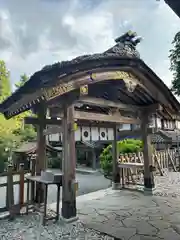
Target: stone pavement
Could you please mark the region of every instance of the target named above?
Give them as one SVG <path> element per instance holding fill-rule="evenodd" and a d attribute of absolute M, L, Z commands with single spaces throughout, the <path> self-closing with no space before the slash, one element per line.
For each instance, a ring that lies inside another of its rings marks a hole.
<path fill-rule="evenodd" d="M 165 177 L 156 178 L 157 188 L 155 194 L 157 196 L 145 196 L 141 193 L 133 191 L 121 190 L 113 190 L 109 189 L 103 190 L 77 197 L 77 204 L 79 220 L 78 222 L 71 224 L 65 224 L 61 221 L 55 224 L 51 222 L 46 226 L 44 228 L 40 223 L 41 218 L 38 214 L 34 213 L 27 216 L 20 216 L 10 223 L 7 219 L 3 220 L 0 220 L 0 239 L 6 239 L 10 240 L 14 239 L 39 240 L 52 240 L 69 239 L 76 240 L 80 239 L 89 240 L 97 239 L 116 240 L 120 239 L 125 240 L 180 240 L 180 194 L 179 196 L 180 173 L 173 173 Z M 56 204 L 50 204 L 49 209 L 54 210 Z"/>
<path fill-rule="evenodd" d="M 147 196 L 142 195 L 141 193 L 125 191 L 116 191 L 108 190 L 105 197 L 90 201 L 85 203 L 81 203 L 81 208 L 79 208 L 78 213 L 80 221 L 84 223 L 87 228 L 92 229 L 104 234 L 114 237 L 114 239 L 131 240 L 158 240 L 162 239 L 169 240 L 169 239 L 176 240 L 180 240 L 180 214 L 179 199 L 169 199 L 165 197 Z"/>

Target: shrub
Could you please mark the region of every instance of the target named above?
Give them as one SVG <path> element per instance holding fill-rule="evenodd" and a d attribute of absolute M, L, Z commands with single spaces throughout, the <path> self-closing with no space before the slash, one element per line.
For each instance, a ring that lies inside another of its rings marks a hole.
<path fill-rule="evenodd" d="M 140 151 L 142 151 L 142 145 L 143 145 L 141 140 L 133 139 L 125 139 L 127 140 L 118 141 L 117 144 L 117 151 L 119 154 L 130 153 L 136 153 Z M 101 169 L 103 170 L 104 176 L 109 177 L 112 175 L 112 145 L 108 145 L 107 147 L 103 149 L 102 153 L 100 155 L 100 161 Z"/>
<path fill-rule="evenodd" d="M 62 169 L 62 159 L 61 158 L 57 156 L 58 157 L 49 157 L 48 160 L 48 167 L 51 168 L 58 169 Z"/>

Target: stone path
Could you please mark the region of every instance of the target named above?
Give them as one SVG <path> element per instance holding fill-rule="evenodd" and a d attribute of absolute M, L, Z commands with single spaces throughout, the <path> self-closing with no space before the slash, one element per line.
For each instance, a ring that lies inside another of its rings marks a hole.
<path fill-rule="evenodd" d="M 180 173 L 171 173 L 164 177 L 156 177 L 157 188 L 154 196 L 145 196 L 141 193 L 123 190 L 123 191 L 107 189 L 77 197 L 77 204 L 79 221 L 73 224 L 65 224 L 61 221 L 55 224 L 51 222 L 46 226 L 44 228 L 40 223 L 40 216 L 34 213 L 27 216 L 20 216 L 11 222 L 7 220 L 0 220 L 0 239 L 6 239 L 10 240 L 14 239 L 39 240 L 58 240 L 62 239 L 83 240 L 103 239 L 110 240 L 164 240 L 179 240 L 180 238 L 180 183 Z M 52 210 L 56 207 L 54 203 L 49 206 Z"/>
<path fill-rule="evenodd" d="M 86 204 L 82 205 L 80 209 L 78 214 L 80 219 L 85 225 L 88 228 L 96 230 L 102 233 L 110 235 L 117 239 L 130 240 L 158 240 L 162 239 L 169 240 L 169 239 L 178 240 L 180 239 L 180 209 L 178 205 L 179 201 L 176 199 L 170 200 L 164 197 L 156 197 L 144 196 L 140 193 L 132 193 L 127 191 L 113 192 L 107 193 L 106 198 L 94 200 L 88 203 L 88 208 Z"/>

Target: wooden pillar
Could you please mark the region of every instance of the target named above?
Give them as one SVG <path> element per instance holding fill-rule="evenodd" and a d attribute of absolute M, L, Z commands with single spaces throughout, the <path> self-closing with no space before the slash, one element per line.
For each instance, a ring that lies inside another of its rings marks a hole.
<path fill-rule="evenodd" d="M 46 162 L 46 137 L 43 133 L 46 127 L 46 106 L 42 105 L 41 105 L 38 110 L 37 116 L 38 118 L 39 123 L 37 126 L 37 149 L 36 168 L 36 175 L 40 175 L 42 170 L 45 170 L 47 165 Z M 44 194 L 43 187 L 42 185 L 38 183 L 36 186 L 36 203 L 39 199 L 40 202 L 43 202 Z"/>
<path fill-rule="evenodd" d="M 154 181 L 153 173 L 152 158 L 152 151 L 151 140 L 150 135 L 148 135 L 149 114 L 148 111 L 145 111 L 141 113 L 141 121 L 142 119 L 141 125 L 142 135 L 143 147 L 144 165 L 144 188 L 145 190 L 149 190 L 151 191 L 154 187 L 155 186 Z"/>
<path fill-rule="evenodd" d="M 74 128 L 74 120 L 73 115 L 74 107 L 72 106 L 68 107 L 64 106 L 63 128 L 63 171 L 64 177 L 63 175 L 62 198 L 62 215 L 63 219 L 68 221 L 69 219 L 70 221 L 75 218 L 76 218 L 76 198 L 75 183 L 75 179 L 76 157 L 75 145 Z"/>
<path fill-rule="evenodd" d="M 112 146 L 112 157 L 113 167 L 112 182 L 112 187 L 113 189 L 117 189 L 119 185 L 120 181 L 120 177 L 118 167 L 117 159 L 119 154 L 117 151 L 117 129 L 115 125 L 113 128 L 114 141 L 113 139 Z"/>
<path fill-rule="evenodd" d="M 95 148 L 92 148 L 92 169 L 96 170 L 97 166 L 96 165 L 96 153 Z"/>

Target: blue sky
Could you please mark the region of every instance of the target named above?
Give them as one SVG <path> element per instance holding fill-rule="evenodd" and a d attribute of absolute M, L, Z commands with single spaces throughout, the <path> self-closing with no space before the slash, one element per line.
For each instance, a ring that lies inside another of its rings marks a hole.
<path fill-rule="evenodd" d="M 169 70 L 169 61 L 168 57 L 172 40 L 180 25 L 180 20 L 164 2 L 163 0 L 158 1 L 154 0 L 57 0 L 33 0 L 29 1 L 21 0 L 0 0 L 0 59 L 4 59 L 11 73 L 11 78 L 12 84 L 18 81 L 19 75 L 25 72 L 29 75 L 40 69 L 45 65 L 54 63 L 54 62 L 73 58 L 82 54 L 100 52 L 108 48 L 114 44 L 114 39 L 128 30 L 134 30 L 144 39 L 138 47 L 141 54 L 141 58 L 157 73 L 168 86 L 171 86 L 172 75 Z"/>

